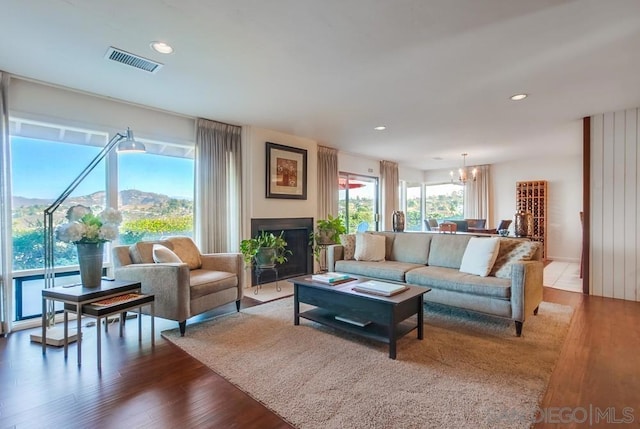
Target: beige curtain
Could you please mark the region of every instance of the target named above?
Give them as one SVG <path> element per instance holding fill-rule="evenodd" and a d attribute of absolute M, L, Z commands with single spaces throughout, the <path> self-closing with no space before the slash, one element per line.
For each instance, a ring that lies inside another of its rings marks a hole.
<path fill-rule="evenodd" d="M 326 219 L 329 214 L 335 217 L 338 213 L 339 185 L 339 179 L 337 150 L 332 148 L 322 146 L 318 146 L 318 167 L 317 172 L 318 194 L 318 213 L 319 219 Z"/>
<path fill-rule="evenodd" d="M 382 230 L 392 230 L 392 223 L 393 211 L 399 208 L 399 183 L 398 164 L 390 161 L 380 161 L 381 196 L 382 220 Z"/>
<path fill-rule="evenodd" d="M 196 124 L 197 129 L 195 159 L 195 188 L 196 240 L 202 253 L 231 252 L 238 252 L 241 235 L 242 192 L 241 185 L 242 168 L 241 145 L 241 127 L 199 118 Z"/>
<path fill-rule="evenodd" d="M 465 187 L 464 200 L 464 217 L 470 219 L 487 219 L 487 227 L 489 227 L 490 217 L 490 204 L 489 197 L 490 175 L 490 165 L 475 166 L 477 170 L 477 177 L 476 181 L 468 181 Z"/>
<path fill-rule="evenodd" d="M 6 334 L 9 329 L 10 313 L 10 294 L 12 277 L 11 268 L 11 209 L 10 200 L 11 196 L 10 189 L 10 155 L 9 122 L 8 104 L 9 74 L 0 70 L 0 259 L 0 334 Z"/>

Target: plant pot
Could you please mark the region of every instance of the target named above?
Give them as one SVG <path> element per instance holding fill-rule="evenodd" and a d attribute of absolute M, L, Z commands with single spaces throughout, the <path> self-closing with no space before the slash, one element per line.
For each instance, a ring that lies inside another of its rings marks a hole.
<path fill-rule="evenodd" d="M 261 247 L 258 251 L 255 257 L 255 263 L 258 267 L 263 268 L 267 268 L 276 266 L 275 261 L 277 255 L 277 251 L 275 248 L 271 248 Z"/>
<path fill-rule="evenodd" d="M 80 270 L 81 282 L 83 287 L 90 288 L 96 288 L 101 286 L 102 279 L 103 257 L 103 247 L 104 243 L 77 243 L 76 246 Z"/>
<path fill-rule="evenodd" d="M 317 239 L 317 243 L 320 245 L 327 245 L 334 244 L 333 235 L 334 237 L 335 231 L 336 230 L 319 230 L 318 232 Z"/>

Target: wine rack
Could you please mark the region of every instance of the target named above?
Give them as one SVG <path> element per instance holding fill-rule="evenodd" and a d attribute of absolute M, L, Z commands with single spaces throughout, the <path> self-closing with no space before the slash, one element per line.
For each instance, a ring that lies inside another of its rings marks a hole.
<path fill-rule="evenodd" d="M 542 248 L 542 258 L 546 260 L 547 252 L 546 240 L 547 228 L 547 181 L 523 181 L 516 184 L 516 207 L 517 211 L 524 211 L 532 214 L 533 220 L 533 230 L 530 237 L 532 240 L 541 242 Z"/>

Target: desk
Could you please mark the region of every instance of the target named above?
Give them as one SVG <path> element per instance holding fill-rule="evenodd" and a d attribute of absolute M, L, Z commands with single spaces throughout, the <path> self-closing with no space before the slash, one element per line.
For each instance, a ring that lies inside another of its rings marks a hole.
<path fill-rule="evenodd" d="M 80 285 L 68 287 L 56 287 L 42 290 L 42 354 L 46 355 L 47 300 L 63 302 L 66 308 L 70 308 L 75 307 L 75 311 L 77 315 L 77 363 L 81 366 L 81 345 L 82 339 L 81 322 L 83 311 L 83 306 L 108 298 L 117 296 L 133 292 L 140 292 L 141 286 L 140 282 L 117 281 L 107 281 L 103 280 L 101 286 L 96 288 L 85 288 Z M 66 358 L 68 345 L 67 336 L 67 312 L 65 309 L 65 333 L 64 354 Z"/>

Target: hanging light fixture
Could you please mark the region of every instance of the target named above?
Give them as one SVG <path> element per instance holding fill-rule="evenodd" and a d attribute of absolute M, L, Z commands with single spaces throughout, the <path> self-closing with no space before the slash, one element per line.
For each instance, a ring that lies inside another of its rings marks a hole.
<path fill-rule="evenodd" d="M 463 165 L 458 171 L 458 182 L 464 185 L 470 180 L 475 182 L 477 177 L 477 169 L 473 168 L 469 173 L 466 167 L 466 161 L 467 153 L 462 153 L 463 161 Z M 453 171 L 450 171 L 451 181 L 453 184 L 454 180 L 454 175 Z"/>

